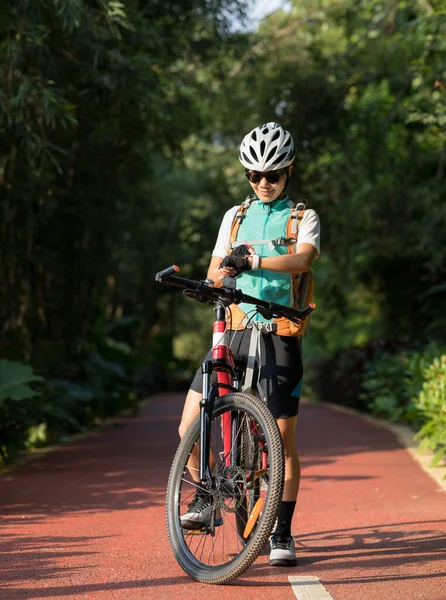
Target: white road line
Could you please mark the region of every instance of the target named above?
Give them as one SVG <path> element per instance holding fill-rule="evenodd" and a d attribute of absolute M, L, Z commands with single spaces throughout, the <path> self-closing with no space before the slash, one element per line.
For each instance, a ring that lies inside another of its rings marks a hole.
<path fill-rule="evenodd" d="M 288 576 L 289 580 L 297 600 L 334 600 L 323 585 L 321 583 L 319 578 L 315 576 Z"/>

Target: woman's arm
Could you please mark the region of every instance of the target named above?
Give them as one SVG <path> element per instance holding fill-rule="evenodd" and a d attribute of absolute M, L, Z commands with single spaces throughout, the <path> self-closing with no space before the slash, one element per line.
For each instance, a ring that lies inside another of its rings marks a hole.
<path fill-rule="evenodd" d="M 224 277 L 236 277 L 237 271 L 230 267 L 225 267 L 220 269 L 220 265 L 223 259 L 217 256 L 212 256 L 208 270 L 207 275 L 209 279 L 213 280 L 216 287 L 222 287 Z"/>
<path fill-rule="evenodd" d="M 287 273 L 293 273 L 306 272 L 310 270 L 314 261 L 318 255 L 318 250 L 311 244 L 307 243 L 303 243 L 298 245 L 296 253 L 283 255 L 272 257 L 261 257 L 258 269 Z M 222 257 L 212 256 L 207 275 L 208 278 L 213 280 L 216 287 L 221 287 L 225 276 L 235 277 L 237 273 L 236 269 L 229 267 L 220 268 Z M 252 259 L 248 254 L 247 259 L 252 264 Z"/>
<path fill-rule="evenodd" d="M 295 253 L 271 257 L 261 257 L 260 260 L 259 269 L 261 269 L 285 273 L 291 273 L 306 272 L 310 270 L 314 261 L 318 255 L 318 251 L 312 244 L 306 243 L 302 243 L 298 245 Z M 252 264 L 252 259 L 248 257 L 249 262 Z"/>

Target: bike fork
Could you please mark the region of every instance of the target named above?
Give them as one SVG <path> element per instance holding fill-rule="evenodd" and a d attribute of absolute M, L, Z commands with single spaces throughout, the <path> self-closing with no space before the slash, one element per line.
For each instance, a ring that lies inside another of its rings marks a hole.
<path fill-rule="evenodd" d="M 226 366 L 230 360 L 226 327 L 226 312 L 224 304 L 218 302 L 215 309 L 215 317 L 213 331 L 212 360 L 203 362 L 201 368 L 203 379 L 202 398 L 200 402 L 200 451 L 199 474 L 200 481 L 204 486 L 211 480 L 210 459 L 210 450 L 211 420 L 215 398 L 210 383 L 212 373 L 214 369 L 214 365 L 219 363 Z M 222 431 L 225 462 L 227 466 L 235 465 L 236 457 L 232 447 L 232 441 L 236 436 L 238 424 L 237 415 L 232 413 L 224 413 L 222 417 Z M 217 391 L 220 396 L 225 394 L 227 389 L 232 388 L 233 379 L 229 372 L 217 369 L 217 379 L 219 384 L 223 384 L 223 388 L 219 386 Z"/>
<path fill-rule="evenodd" d="M 202 372 L 203 382 L 202 398 L 200 402 L 200 448 L 199 471 L 200 484 L 204 485 L 209 481 L 211 476 L 210 467 L 210 444 L 211 422 L 211 416 L 213 411 L 214 399 L 210 394 L 210 378 L 212 373 L 213 367 L 212 361 L 203 361 L 201 368 Z"/>
<path fill-rule="evenodd" d="M 213 331 L 213 349 L 212 353 L 213 359 L 217 361 L 221 360 L 227 363 L 230 359 L 227 328 L 226 323 L 226 311 L 224 305 L 218 303 L 215 309 L 215 317 Z M 232 440 L 236 439 L 238 423 L 237 414 L 225 412 L 222 416 L 222 427 L 223 447 L 225 462 L 226 466 L 230 467 L 236 464 L 236 458 L 233 446 Z M 223 371 L 218 371 L 217 374 L 218 383 L 224 386 L 219 388 L 219 396 L 224 395 L 233 383 L 233 379 L 230 373 Z"/>

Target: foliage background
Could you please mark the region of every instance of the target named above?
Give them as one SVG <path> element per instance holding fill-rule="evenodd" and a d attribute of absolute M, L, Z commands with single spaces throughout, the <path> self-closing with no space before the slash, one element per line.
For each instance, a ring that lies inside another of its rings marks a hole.
<path fill-rule="evenodd" d="M 354 398 L 359 399 L 362 374 L 379 346 L 392 349 L 446 339 L 445 230 L 446 14 L 442 0 L 293 0 L 261 22 L 255 31 L 233 26 L 251 11 L 249 2 L 228 0 L 188 0 L 182 3 L 150 1 L 62 0 L 0 0 L 0 344 L 2 357 L 31 365 L 47 386 L 30 404 L 23 430 L 23 410 L 8 409 L 8 440 L 20 429 L 19 447 L 33 427 L 46 426 L 45 440 L 84 428 L 125 407 L 135 407 L 135 399 L 165 385 L 184 385 L 207 345 L 210 311 L 153 282 L 155 271 L 178 262 L 186 276 L 204 277 L 223 212 L 242 200 L 248 190 L 237 159 L 237 145 L 251 127 L 276 119 L 294 135 L 299 150 L 290 191 L 293 197 L 305 196 L 322 218 L 322 254 L 315 267 L 318 310 L 313 319 L 311 335 L 306 339 L 307 392 L 319 390 L 321 368 L 334 374 L 322 396 L 331 400 L 336 380 L 355 369 Z"/>

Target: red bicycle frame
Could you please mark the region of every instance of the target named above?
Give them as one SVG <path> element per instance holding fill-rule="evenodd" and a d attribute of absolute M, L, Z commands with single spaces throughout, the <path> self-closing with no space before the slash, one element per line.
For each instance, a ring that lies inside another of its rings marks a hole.
<path fill-rule="evenodd" d="M 228 393 L 228 389 L 234 388 L 234 382 L 232 374 L 235 370 L 235 366 L 233 354 L 229 344 L 225 310 L 223 306 L 217 305 L 213 329 L 212 359 L 217 371 L 218 395 L 222 396 Z M 233 414 L 225 412 L 222 417 L 222 426 L 223 448 L 226 466 L 230 466 L 235 464 L 236 457 L 234 456 L 232 439 L 236 439 L 237 432 L 236 429 L 238 425 L 237 420 Z M 259 445 L 262 452 L 262 469 L 267 469 L 267 455 L 263 450 L 263 444 L 260 440 Z M 252 422 L 251 426 L 253 429 L 251 433 L 255 435 L 257 431 L 255 426 Z"/>
<path fill-rule="evenodd" d="M 212 359 L 217 372 L 218 394 L 220 396 L 227 394 L 230 389 L 234 387 L 233 373 L 235 369 L 235 364 L 231 348 L 229 346 L 228 334 L 226 320 L 226 311 L 224 305 L 217 304 L 215 311 L 215 318 L 213 328 Z M 223 448 L 226 464 L 229 468 L 234 462 L 234 458 L 232 450 L 232 439 L 234 438 L 232 430 L 235 423 L 232 414 L 227 412 L 222 415 L 222 426 Z"/>

